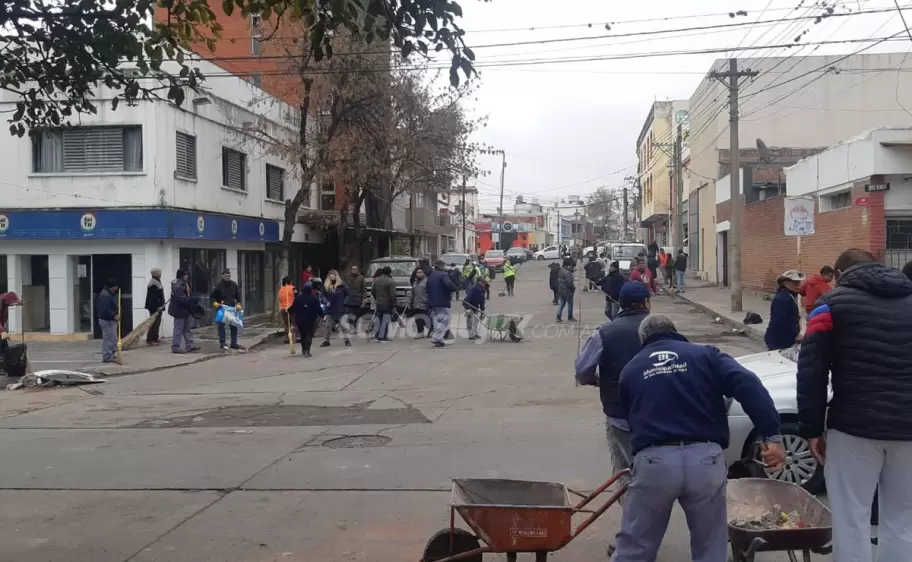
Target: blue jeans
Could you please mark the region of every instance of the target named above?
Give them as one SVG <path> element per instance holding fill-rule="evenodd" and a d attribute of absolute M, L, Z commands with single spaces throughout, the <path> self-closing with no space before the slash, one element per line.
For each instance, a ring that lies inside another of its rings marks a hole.
<path fill-rule="evenodd" d="M 226 329 L 224 323 L 217 323 L 217 330 L 219 341 L 220 346 L 226 346 Z M 235 326 L 229 326 L 230 330 L 230 337 L 231 345 L 236 347 L 238 344 L 237 335 L 238 337 L 238 328 Z"/>
<path fill-rule="evenodd" d="M 376 339 L 379 341 L 388 341 L 388 335 L 389 325 L 392 319 L 392 310 L 386 309 L 377 309 L 375 317 L 376 327 Z"/>
<path fill-rule="evenodd" d="M 684 280 L 685 272 L 683 271 L 675 270 L 676 282 L 676 288 L 679 293 L 685 291 L 685 284 Z"/>
<path fill-rule="evenodd" d="M 100 319 L 99 323 L 102 333 L 102 358 L 103 362 L 115 362 L 117 355 L 117 321 L 113 320 L 104 320 Z"/>
<path fill-rule="evenodd" d="M 679 502 L 684 512 L 691 537 L 691 557 L 694 562 L 715 562 L 727 560 L 728 540 L 726 509 L 727 468 L 721 447 L 713 442 L 695 444 L 651 447 L 638 452 L 634 457 L 631 482 L 623 509 L 621 529 L 617 536 L 617 547 L 612 562 L 639 562 L 655 560 L 667 528 L 674 502 Z"/>
<path fill-rule="evenodd" d="M 618 315 L 620 310 L 619 303 L 611 301 L 609 301 L 606 306 L 606 315 L 609 319 L 613 321 Z"/>
<path fill-rule="evenodd" d="M 572 295 L 568 297 L 562 296 L 558 296 L 557 320 L 561 320 L 562 314 L 566 305 L 568 312 L 568 318 L 571 319 L 574 317 L 573 312 L 573 297 Z"/>

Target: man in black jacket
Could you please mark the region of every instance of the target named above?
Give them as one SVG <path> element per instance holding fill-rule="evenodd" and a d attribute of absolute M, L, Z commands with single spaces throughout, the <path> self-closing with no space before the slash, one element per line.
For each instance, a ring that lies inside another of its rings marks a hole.
<path fill-rule="evenodd" d="M 145 308 L 151 316 L 158 314 L 150 326 L 147 335 L 146 341 L 147 345 L 159 345 L 162 343 L 160 339 L 160 331 L 161 319 L 165 304 L 165 296 L 162 282 L 161 281 L 161 270 L 157 268 L 151 269 L 151 278 L 148 284 L 145 302 Z"/>
<path fill-rule="evenodd" d="M 117 298 L 118 288 L 117 281 L 113 278 L 108 280 L 105 286 L 99 293 L 95 302 L 96 314 L 102 333 L 102 362 L 111 363 L 116 361 L 118 335 L 117 328 L 119 319 Z"/>
<path fill-rule="evenodd" d="M 215 286 L 210 296 L 214 308 L 218 309 L 222 306 L 234 307 L 238 312 L 242 310 L 240 302 L 240 290 L 238 284 L 231 279 L 231 274 L 230 269 L 224 268 L 222 275 L 222 279 Z M 220 321 L 217 325 L 220 348 L 227 351 L 225 323 Z M 235 325 L 230 325 L 231 349 L 238 350 L 242 348 L 238 343 L 238 329 Z"/>
<path fill-rule="evenodd" d="M 168 312 L 174 319 L 172 337 L 172 353 L 180 354 L 186 352 L 180 348 L 183 340 L 187 352 L 199 351 L 199 347 L 195 345 L 194 338 L 190 328 L 191 312 L 197 301 L 192 297 L 188 280 L 189 276 L 186 270 L 180 268 L 176 273 L 176 277 L 171 283 L 171 294 Z"/>
<path fill-rule="evenodd" d="M 835 562 L 871 560 L 868 526 L 872 499 L 879 485 L 879 537 L 878 559 L 883 561 L 908 560 L 912 547 L 912 469 L 912 335 L 912 282 L 898 270 L 876 263 L 874 256 L 865 250 L 851 249 L 843 252 L 834 265 L 837 281 L 835 288 L 819 298 L 809 320 L 799 357 L 797 377 L 798 414 L 802 436 L 809 439 L 811 452 L 819 463 L 825 463 L 825 475 L 833 516 Z M 832 399 L 828 401 L 828 385 L 832 383 Z"/>

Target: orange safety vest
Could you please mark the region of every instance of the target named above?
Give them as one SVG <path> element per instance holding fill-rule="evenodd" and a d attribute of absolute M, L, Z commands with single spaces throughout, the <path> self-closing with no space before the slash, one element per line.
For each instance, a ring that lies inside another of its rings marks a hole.
<path fill-rule="evenodd" d="M 659 261 L 662 268 L 666 267 L 668 263 L 668 257 L 669 257 L 667 253 L 660 253 L 659 256 Z"/>
<path fill-rule="evenodd" d="M 294 285 L 286 285 L 280 288 L 279 295 L 279 302 L 281 310 L 286 310 L 291 307 L 294 299 Z"/>

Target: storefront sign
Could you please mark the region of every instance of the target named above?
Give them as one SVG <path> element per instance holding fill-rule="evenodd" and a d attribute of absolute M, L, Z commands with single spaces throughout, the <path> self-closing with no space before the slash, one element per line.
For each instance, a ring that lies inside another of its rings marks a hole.
<path fill-rule="evenodd" d="M 786 197 L 784 200 L 784 234 L 788 236 L 801 236 L 814 234 L 814 203 L 813 199 L 800 197 Z"/>
<path fill-rule="evenodd" d="M 891 188 L 889 183 L 881 183 L 879 184 L 865 184 L 865 192 L 871 193 L 876 192 L 882 192 L 887 191 Z"/>
<path fill-rule="evenodd" d="M 854 206 L 862 207 L 866 207 L 870 206 L 870 199 L 867 197 L 857 197 L 854 202 Z"/>
<path fill-rule="evenodd" d="M 0 238 L 27 240 L 82 239 L 196 239 L 219 241 L 236 240 L 240 241 L 279 242 L 279 227 L 277 221 L 254 218 L 198 213 L 163 209 L 127 210 L 108 209 L 104 210 L 3 211 L 0 215 Z"/>

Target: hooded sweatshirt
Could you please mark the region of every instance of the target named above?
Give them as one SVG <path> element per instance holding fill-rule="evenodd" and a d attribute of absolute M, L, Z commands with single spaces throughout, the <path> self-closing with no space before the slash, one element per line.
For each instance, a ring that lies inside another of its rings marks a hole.
<path fill-rule="evenodd" d="M 815 304 L 820 296 L 828 292 L 831 288 L 830 284 L 819 274 L 812 275 L 801 287 L 800 293 L 804 298 L 804 304 L 808 314 L 815 308 Z"/>

